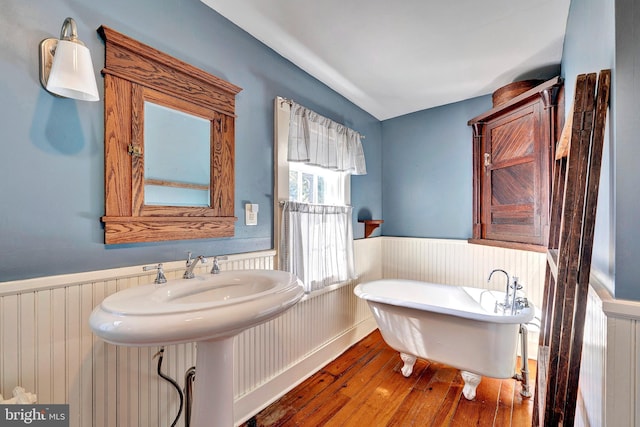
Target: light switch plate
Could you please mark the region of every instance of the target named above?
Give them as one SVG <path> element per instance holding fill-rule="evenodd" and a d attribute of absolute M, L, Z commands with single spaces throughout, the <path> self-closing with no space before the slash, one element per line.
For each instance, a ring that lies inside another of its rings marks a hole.
<path fill-rule="evenodd" d="M 257 225 L 259 205 L 255 204 L 254 204 L 249 203 L 245 204 L 245 225 Z"/>

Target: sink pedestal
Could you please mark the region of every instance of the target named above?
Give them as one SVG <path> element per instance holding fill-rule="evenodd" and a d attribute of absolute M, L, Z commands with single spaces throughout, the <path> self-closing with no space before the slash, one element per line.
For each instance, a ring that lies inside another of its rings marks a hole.
<path fill-rule="evenodd" d="M 234 427 L 234 370 L 233 339 L 239 333 L 276 317 L 298 302 L 304 294 L 302 282 L 292 273 L 275 270 L 235 270 L 227 272 L 171 281 L 164 285 L 148 284 L 122 290 L 106 297 L 93 311 L 89 320 L 92 331 L 107 342 L 117 345 L 138 346 L 158 346 L 197 342 L 196 359 L 197 369 L 194 386 L 194 394 L 190 425 L 194 427 Z"/>
<path fill-rule="evenodd" d="M 202 341 L 197 343 L 196 364 L 196 373 L 194 387 L 194 399 L 191 423 L 191 427 L 232 427 L 234 423 L 233 409 L 234 397 L 234 387 L 233 376 L 234 372 L 233 353 L 233 344 L 234 336 L 210 341 Z"/>

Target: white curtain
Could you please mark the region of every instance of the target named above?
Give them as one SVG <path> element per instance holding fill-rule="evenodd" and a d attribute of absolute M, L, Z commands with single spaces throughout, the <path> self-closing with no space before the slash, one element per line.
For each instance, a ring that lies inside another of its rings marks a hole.
<path fill-rule="evenodd" d="M 288 153 L 288 160 L 301 162 L 341 171 L 346 171 L 355 175 L 361 175 L 366 174 L 366 165 L 361 140 L 361 135 L 355 131 L 318 114 L 292 101 L 290 117 Z"/>
<path fill-rule="evenodd" d="M 353 249 L 352 210 L 351 206 L 337 206 L 315 205 L 286 201 L 283 206 L 280 248 L 280 269 L 296 274 L 303 282 L 307 293 L 355 278 L 355 273 Z"/>

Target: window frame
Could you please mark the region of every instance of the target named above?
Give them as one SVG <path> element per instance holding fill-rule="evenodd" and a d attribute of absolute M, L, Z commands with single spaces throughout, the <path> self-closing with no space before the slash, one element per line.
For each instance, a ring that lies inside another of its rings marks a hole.
<path fill-rule="evenodd" d="M 279 96 L 274 99 L 274 214 L 273 221 L 274 229 L 274 248 L 276 252 L 275 266 L 279 266 L 278 254 L 278 250 L 280 242 L 282 209 L 281 201 L 289 200 L 289 175 L 290 171 L 288 158 L 288 143 L 290 114 L 291 106 L 288 100 Z M 337 172 L 343 174 L 342 179 L 344 205 L 350 205 L 351 198 L 350 195 L 351 183 L 350 174 L 345 172 Z"/>
<path fill-rule="evenodd" d="M 334 171 L 325 169 L 317 166 L 309 165 L 299 162 L 287 162 L 289 182 L 287 196 L 287 200 L 303 203 L 338 206 L 348 206 L 350 202 L 347 197 L 349 184 L 350 181 L 348 172 Z M 304 197 L 304 193 L 301 188 L 304 184 L 305 175 L 309 176 L 312 181 L 311 199 Z M 296 178 L 299 192 L 297 197 L 291 199 L 291 183 L 292 173 L 296 173 Z M 322 185 L 319 181 L 322 180 Z M 320 188 L 321 184 L 323 188 Z"/>

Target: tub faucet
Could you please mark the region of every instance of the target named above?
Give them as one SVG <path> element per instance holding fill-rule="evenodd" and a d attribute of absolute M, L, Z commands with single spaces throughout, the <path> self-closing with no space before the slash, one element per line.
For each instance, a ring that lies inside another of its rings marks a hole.
<path fill-rule="evenodd" d="M 214 256 L 212 271 L 211 269 L 211 274 L 219 274 L 221 270 L 220 270 L 218 262 L 220 260 L 226 260 L 229 258 L 226 256 L 216 256 L 215 258 Z"/>
<path fill-rule="evenodd" d="M 192 259 L 192 253 L 188 251 L 188 258 L 186 262 L 186 270 L 182 277 L 185 279 L 191 279 L 195 277 L 193 272 L 199 260 L 203 264 L 207 262 L 207 259 L 202 255 Z"/>
<path fill-rule="evenodd" d="M 505 298 L 504 303 L 501 304 L 504 310 L 510 307 L 510 302 L 509 298 L 510 294 L 510 277 L 508 273 L 504 270 L 500 269 L 495 269 L 493 270 L 492 270 L 488 278 L 487 283 L 489 283 L 493 274 L 496 272 L 501 272 L 502 274 L 503 272 L 506 277 L 506 287 Z"/>
<path fill-rule="evenodd" d="M 515 276 L 513 278 L 513 283 L 511 287 L 513 289 L 513 293 L 511 301 L 511 315 L 515 314 L 517 307 L 518 309 L 518 304 L 517 291 L 522 289 L 523 287 L 522 285 L 518 283 L 519 278 Z"/>

